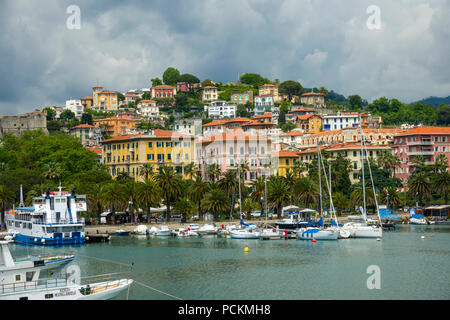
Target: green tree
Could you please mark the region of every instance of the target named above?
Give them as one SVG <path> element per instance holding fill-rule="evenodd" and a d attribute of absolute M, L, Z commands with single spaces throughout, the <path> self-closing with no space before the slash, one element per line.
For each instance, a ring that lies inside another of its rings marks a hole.
<path fill-rule="evenodd" d="M 349 101 L 350 109 L 353 111 L 357 111 L 362 110 L 363 106 L 363 102 L 361 97 L 358 95 L 353 95 L 349 97 Z"/>
<path fill-rule="evenodd" d="M 190 83 L 188 84 L 193 84 L 200 83 L 200 79 L 195 76 L 191 74 L 182 74 L 179 79 L 178 81 L 183 82 Z"/>
<path fill-rule="evenodd" d="M 81 124 L 85 124 L 92 125 L 93 123 L 93 117 L 90 113 L 86 113 L 86 112 L 82 114 L 81 120 Z"/>
<path fill-rule="evenodd" d="M 334 207 L 337 209 L 338 216 L 341 216 L 342 214 L 343 209 L 345 209 L 349 208 L 350 203 L 346 195 L 343 194 L 345 193 L 340 192 L 336 192 L 332 194 Z"/>
<path fill-rule="evenodd" d="M 162 80 L 158 78 L 153 78 L 152 80 L 151 78 L 152 87 L 156 87 L 157 86 L 162 85 Z M 147 99 L 147 97 L 143 98 L 146 99 Z"/>
<path fill-rule="evenodd" d="M 56 111 L 49 107 L 45 108 L 44 107 L 43 111 L 46 112 L 46 120 L 49 121 L 55 120 L 56 115 Z"/>
<path fill-rule="evenodd" d="M 75 114 L 71 111 L 70 110 L 67 110 L 63 111 L 60 115 L 60 119 L 66 122 L 70 121 L 70 120 L 75 118 Z"/>
<path fill-rule="evenodd" d="M 394 177 L 395 169 L 401 165 L 400 159 L 389 151 L 385 150 L 380 153 L 377 159 L 377 162 L 380 167 L 390 172 L 392 177 Z"/>
<path fill-rule="evenodd" d="M 218 188 L 213 188 L 207 193 L 201 203 L 204 209 L 213 213 L 215 219 L 217 219 L 220 213 L 226 212 L 230 206 L 230 198 Z"/>
<path fill-rule="evenodd" d="M 193 213 L 196 209 L 195 205 L 190 199 L 186 197 L 182 197 L 182 198 L 177 199 L 175 203 L 174 204 L 174 211 L 181 214 L 183 218 L 182 221 L 187 221 L 187 217 L 188 213 L 189 215 Z"/>
<path fill-rule="evenodd" d="M 300 83 L 295 81 L 290 80 L 282 82 L 279 86 L 279 93 L 282 94 L 287 94 L 289 98 L 288 97 L 288 101 L 291 101 L 293 95 L 300 96 L 303 92 L 304 90 Z"/>
<path fill-rule="evenodd" d="M 112 216 L 114 221 L 116 220 L 116 210 L 121 210 L 124 206 L 124 205 L 128 200 L 125 195 L 124 185 L 123 185 L 115 181 L 106 184 L 103 190 L 102 197 L 104 206 L 110 208 Z"/>
<path fill-rule="evenodd" d="M 431 194 L 432 187 L 432 183 L 431 183 L 429 174 L 426 172 L 419 172 L 411 175 L 408 179 L 408 186 L 410 194 L 413 196 L 417 195 L 419 199 L 419 204 L 422 205 L 424 196 L 429 202 L 429 198 Z"/>
<path fill-rule="evenodd" d="M 164 84 L 169 85 L 176 85 L 180 77 L 180 72 L 176 69 L 172 67 L 168 67 L 163 74 L 163 78 Z"/>
<path fill-rule="evenodd" d="M 448 171 L 446 171 L 432 175 L 432 186 L 433 190 L 439 194 L 444 198 L 445 204 L 448 204 L 449 195 L 450 191 L 450 174 Z"/>
<path fill-rule="evenodd" d="M 181 182 L 180 176 L 174 171 L 173 167 L 163 166 L 159 172 L 156 178 L 162 191 L 162 194 L 166 204 L 167 208 L 167 217 L 165 218 L 170 218 L 171 213 L 170 206 L 173 200 L 178 196 L 180 192 Z"/>
<path fill-rule="evenodd" d="M 197 203 L 198 208 L 199 218 L 201 221 L 203 218 L 203 213 L 202 209 L 201 202 L 202 201 L 209 190 L 209 185 L 203 181 L 201 175 L 196 175 L 190 190 L 189 192 L 191 200 Z"/>
<path fill-rule="evenodd" d="M 271 83 L 269 79 L 265 78 L 264 78 L 258 74 L 254 73 L 246 73 L 240 77 L 240 81 L 241 83 L 250 85 L 257 89 L 260 86 L 265 84 L 269 84 Z"/>
<path fill-rule="evenodd" d="M 291 194 L 290 189 L 288 185 L 285 180 L 281 177 L 272 177 L 267 184 L 267 203 L 272 207 L 276 209 L 277 214 L 278 218 L 281 218 L 282 208 L 283 204 L 290 202 Z"/>
<path fill-rule="evenodd" d="M 147 178 L 142 182 L 138 183 L 137 187 L 137 191 L 136 198 L 139 203 L 146 208 L 147 212 L 147 222 L 150 222 L 151 214 L 151 207 L 152 203 L 157 204 L 160 200 L 162 191 L 159 186 L 156 180 L 153 176 Z"/>
<path fill-rule="evenodd" d="M 318 202 L 319 197 L 319 188 L 318 184 L 313 181 L 310 177 L 302 177 L 297 180 L 294 186 L 293 190 L 295 191 L 293 195 L 296 200 L 304 203 L 306 208 L 309 208 L 311 203 Z"/>
<path fill-rule="evenodd" d="M 144 163 L 139 169 L 139 175 L 143 177 L 145 177 L 145 179 L 149 179 L 148 178 L 153 176 L 154 172 L 154 170 L 153 165 L 148 163 Z"/>
<path fill-rule="evenodd" d="M 2 221 L 1 228 L 2 231 L 5 227 L 6 229 L 5 216 L 6 206 L 13 202 L 14 198 L 14 193 L 10 191 L 10 189 L 5 185 L 0 185 L 0 194 L 1 214 L 1 223 Z"/>

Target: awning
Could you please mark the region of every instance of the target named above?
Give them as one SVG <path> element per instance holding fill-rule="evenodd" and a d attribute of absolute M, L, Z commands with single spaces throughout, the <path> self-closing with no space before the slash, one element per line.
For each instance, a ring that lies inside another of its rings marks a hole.
<path fill-rule="evenodd" d="M 160 208 L 150 208 L 150 212 L 153 213 L 153 212 L 157 213 L 160 212 L 164 212 L 168 209 L 166 208 L 168 207 L 164 206 Z"/>
<path fill-rule="evenodd" d="M 450 205 L 442 205 L 440 206 L 431 206 L 424 209 L 428 210 L 440 210 L 450 208 Z"/>

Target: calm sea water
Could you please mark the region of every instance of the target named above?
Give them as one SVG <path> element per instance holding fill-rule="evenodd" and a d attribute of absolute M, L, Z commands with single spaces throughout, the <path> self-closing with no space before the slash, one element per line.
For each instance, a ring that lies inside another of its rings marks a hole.
<path fill-rule="evenodd" d="M 426 226 L 400 225 L 397 231 L 384 232 L 382 241 L 378 242 L 374 239 L 349 239 L 315 243 L 299 240 L 274 240 L 270 241 L 244 240 L 210 237 L 181 239 L 173 238 L 152 238 L 143 236 L 113 237 L 109 243 L 95 243 L 69 248 L 34 247 L 11 244 L 12 255 L 58 252 L 74 250 L 77 256 L 75 262 L 81 267 L 83 275 L 89 275 L 130 270 L 122 266 L 97 259 L 103 259 L 126 263 L 135 262 L 130 276 L 135 280 L 180 298 L 196 300 L 209 299 L 216 300 L 279 299 L 283 300 L 298 299 L 450 299 L 450 226 Z M 137 284 L 133 284 L 129 293 L 129 299 L 173 299 Z M 381 289 L 368 290 L 366 282 L 369 276 L 366 269 L 371 265 L 378 265 L 381 271 Z M 126 299 L 126 293 L 120 295 L 116 299 Z M 244 252 L 245 247 L 249 247 L 249 253 Z"/>

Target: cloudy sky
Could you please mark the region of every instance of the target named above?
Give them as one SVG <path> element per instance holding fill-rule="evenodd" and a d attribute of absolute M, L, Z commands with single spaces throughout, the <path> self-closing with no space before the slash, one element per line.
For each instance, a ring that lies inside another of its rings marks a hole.
<path fill-rule="evenodd" d="M 129 89 L 149 87 L 151 78 L 160 77 L 168 66 L 176 67 L 182 73 L 193 73 L 202 80 L 207 78 L 223 82 L 236 81 L 239 74 L 247 72 L 258 73 L 271 79 L 300 81 L 304 87 L 324 87 L 346 95 L 359 94 L 370 101 L 383 96 L 409 102 L 430 96 L 450 96 L 450 1 L 444 0 L 340 0 L 170 0 L 124 1 L 44 0 L 40 1 L 0 0 L 0 114 L 7 114 L 32 111 L 36 108 L 53 105 L 64 105 L 66 99 L 92 95 L 92 85 L 103 85 L 106 89 L 124 92 Z M 67 21 L 71 14 L 66 12 L 70 4 L 80 7 L 80 29 L 67 29 Z M 367 9 L 371 4 L 380 7 L 381 29 L 367 27 L 367 20 L 372 21 L 373 12 L 367 13 Z"/>

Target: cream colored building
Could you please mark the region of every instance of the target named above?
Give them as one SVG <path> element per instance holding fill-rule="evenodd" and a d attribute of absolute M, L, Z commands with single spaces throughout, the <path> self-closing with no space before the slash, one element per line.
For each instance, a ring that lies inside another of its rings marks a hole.
<path fill-rule="evenodd" d="M 325 96 L 323 93 L 319 93 L 309 92 L 310 93 L 305 93 L 301 95 L 300 100 L 300 102 L 305 104 L 310 105 L 317 107 L 323 107 L 325 104 Z"/>
<path fill-rule="evenodd" d="M 201 98 L 202 102 L 209 102 L 218 100 L 218 88 L 216 87 L 210 86 L 206 86 L 201 89 L 202 91 Z"/>
<path fill-rule="evenodd" d="M 259 96 L 272 96 L 275 103 L 276 102 L 280 102 L 281 100 L 281 98 L 279 94 L 278 86 L 273 84 L 265 84 L 259 87 Z"/>

